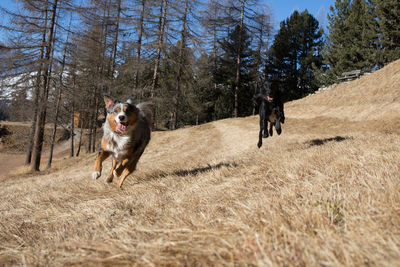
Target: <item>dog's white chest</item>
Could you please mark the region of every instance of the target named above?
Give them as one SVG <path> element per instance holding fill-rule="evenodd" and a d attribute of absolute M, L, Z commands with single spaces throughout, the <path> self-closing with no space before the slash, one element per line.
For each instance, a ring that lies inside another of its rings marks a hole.
<path fill-rule="evenodd" d="M 111 152 L 112 153 L 114 158 L 119 162 L 126 158 L 127 153 L 127 149 L 129 145 L 130 141 L 130 137 L 128 136 L 124 136 L 112 135 L 111 137 L 112 141 L 108 143 L 107 148 L 107 150 Z"/>

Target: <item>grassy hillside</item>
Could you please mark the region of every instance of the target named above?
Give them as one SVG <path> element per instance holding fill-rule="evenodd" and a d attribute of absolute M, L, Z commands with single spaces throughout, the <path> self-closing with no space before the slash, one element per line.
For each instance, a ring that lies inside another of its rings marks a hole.
<path fill-rule="evenodd" d="M 152 266 L 174 265 L 219 266 L 232 265 L 289 266 L 370 266 L 400 266 L 400 60 L 374 73 L 306 98 L 286 104 L 287 120 L 283 126 L 283 134 L 265 139 L 262 149 L 257 149 L 258 131 L 258 117 L 222 120 L 199 126 L 168 132 L 156 132 L 138 165 L 138 170 L 127 179 L 122 190 L 117 189 L 116 184 L 108 185 L 103 183 L 104 174 L 99 180 L 93 181 L 90 176 L 96 154 L 82 159 L 64 160 L 51 172 L 40 175 L 25 174 L 11 176 L 1 181 L 0 194 L 0 265 L 129 265 Z M 105 166 L 105 173 L 110 166 L 110 159 Z"/>
<path fill-rule="evenodd" d="M 0 152 L 15 153 L 21 153 L 26 152 L 28 143 L 28 139 L 31 125 L 31 123 L 0 121 L 0 127 L 4 127 L 5 131 L 0 133 Z M 51 139 L 53 134 L 53 124 L 46 124 L 44 135 L 44 149 L 48 149 L 51 143 Z M 65 129 L 59 126 L 56 133 L 56 141 L 59 141 L 61 139 L 65 139 L 67 133 Z"/>

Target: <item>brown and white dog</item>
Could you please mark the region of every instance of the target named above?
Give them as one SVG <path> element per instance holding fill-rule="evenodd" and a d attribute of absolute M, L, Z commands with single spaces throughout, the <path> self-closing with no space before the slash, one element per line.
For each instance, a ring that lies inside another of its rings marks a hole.
<path fill-rule="evenodd" d="M 152 123 L 152 109 L 150 103 L 141 103 L 136 106 L 133 102 L 133 96 L 124 103 L 117 102 L 108 96 L 104 96 L 104 100 L 107 111 L 106 120 L 103 127 L 103 136 L 101 141 L 101 145 L 99 153 L 96 159 L 94 169 L 92 175 L 93 179 L 99 178 L 101 174 L 103 161 L 111 155 L 113 156 L 111 170 L 105 180 L 106 183 L 111 183 L 114 177 L 120 177 L 117 187 L 121 187 L 126 177 L 134 171 L 141 156 L 150 140 L 151 127 Z"/>

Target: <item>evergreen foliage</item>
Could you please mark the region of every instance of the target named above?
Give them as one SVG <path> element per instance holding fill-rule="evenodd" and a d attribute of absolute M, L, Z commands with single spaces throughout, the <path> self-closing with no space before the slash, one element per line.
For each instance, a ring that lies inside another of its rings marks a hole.
<path fill-rule="evenodd" d="M 322 34 L 323 32 L 319 25 L 318 21 L 306 11 L 300 13 L 296 11 L 286 20 L 280 23 L 280 29 L 276 36 L 267 59 L 266 73 L 270 80 L 277 77 L 281 80 L 285 99 L 289 100 L 302 97 L 317 90 L 319 86 L 315 77 L 317 69 L 321 68 L 322 64 L 322 59 L 321 52 L 323 41 Z"/>
<path fill-rule="evenodd" d="M 238 97 L 239 103 L 238 116 L 243 116 L 250 115 L 252 111 L 251 102 L 252 95 L 254 94 L 254 81 L 256 78 L 254 59 L 254 52 L 251 48 L 251 38 L 247 29 L 243 28 L 242 32 L 241 45 L 239 42 L 239 26 L 237 26 L 227 38 L 222 40 L 220 44 L 224 54 L 219 58 L 219 62 L 216 77 L 219 89 L 216 107 L 216 119 L 231 117 L 233 113 L 233 100 L 233 89 L 235 85 L 236 68 L 237 64 L 236 59 L 239 45 L 241 46 L 240 53 L 240 80 Z"/>
<path fill-rule="evenodd" d="M 329 16 L 328 14 L 329 26 L 328 25 L 329 35 L 324 56 L 325 60 L 325 64 L 330 67 L 326 74 L 331 81 L 335 81 L 343 72 L 358 69 L 365 71 L 369 71 L 376 66 L 377 46 L 377 41 L 376 22 L 370 7 L 366 1 L 362 0 L 343 0 L 345 1 L 337 0 L 334 7 L 331 6 Z"/>
<path fill-rule="evenodd" d="M 178 127 L 181 127 L 185 125 L 195 124 L 197 116 L 202 112 L 196 96 L 195 87 L 193 86 L 194 80 L 190 78 L 194 76 L 193 71 L 194 57 L 191 49 L 184 49 L 182 64 L 184 66 L 182 74 L 182 80 L 180 88 L 180 93 L 178 94 L 173 90 L 160 90 L 158 97 L 159 107 L 157 111 L 160 121 L 164 122 L 164 126 L 167 128 L 173 127 L 171 123 L 173 123 L 173 111 L 177 102 L 179 103 L 178 107 L 178 111 L 180 115 L 178 123 Z M 178 72 L 179 43 L 177 47 L 172 45 L 166 52 L 166 58 L 161 62 L 159 83 L 161 88 L 175 88 L 177 83 L 176 77 Z"/>
<path fill-rule="evenodd" d="M 328 16 L 329 23 L 328 30 L 327 43 L 323 53 L 324 63 L 327 67 L 327 71 L 322 74 L 319 79 L 323 84 L 330 84 L 336 82 L 338 77 L 344 72 L 358 69 L 364 72 L 368 72 L 382 67 L 386 64 L 400 58 L 400 2 L 396 0 L 337 0 L 334 5 L 330 7 L 330 12 Z"/>
<path fill-rule="evenodd" d="M 378 23 L 378 27 L 377 31 L 379 38 L 379 46 L 377 63 L 381 66 L 391 62 L 400 58 L 400 1 L 396 0 L 369 0 Z"/>
<path fill-rule="evenodd" d="M 198 101 L 201 105 L 200 122 L 208 122 L 216 120 L 216 100 L 219 96 L 219 90 L 217 87 L 216 81 L 214 79 L 215 75 L 214 66 L 214 61 L 213 57 L 203 52 L 196 63 L 195 73 L 196 79 L 195 78 L 196 97 Z"/>

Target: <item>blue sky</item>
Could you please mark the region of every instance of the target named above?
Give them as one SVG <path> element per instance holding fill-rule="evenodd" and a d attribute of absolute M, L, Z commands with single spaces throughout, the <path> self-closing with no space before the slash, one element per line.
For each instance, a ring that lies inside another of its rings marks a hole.
<path fill-rule="evenodd" d="M 334 5 L 335 1 L 336 0 L 276 0 L 264 0 L 270 6 L 271 12 L 273 16 L 273 20 L 275 23 L 275 29 L 279 29 L 279 23 L 284 20 L 288 18 L 295 10 L 301 12 L 307 9 L 309 13 L 313 15 L 319 22 L 321 27 L 322 25 L 325 29 L 328 23 L 327 18 L 327 14 L 329 10 L 330 5 Z"/>
<path fill-rule="evenodd" d="M 326 28 L 328 23 L 327 18 L 327 14 L 329 10 L 330 5 L 334 5 L 335 0 L 264 0 L 266 4 L 270 7 L 273 18 L 274 26 L 275 30 L 279 30 L 279 23 L 287 18 L 296 10 L 300 12 L 304 11 L 305 9 L 317 19 L 322 27 Z M 0 0 L 0 6 L 8 8 L 13 7 L 15 0 Z M 0 22 L 4 22 L 4 18 L 0 18 Z M 0 30 L 0 38 L 2 34 Z"/>
<path fill-rule="evenodd" d="M 278 28 L 280 22 L 287 18 L 291 15 L 293 11 L 297 10 L 301 12 L 307 9 L 315 18 L 319 20 L 322 26 L 326 27 L 327 21 L 326 16 L 329 10 L 329 6 L 334 4 L 335 0 L 274 0 L 264 0 L 270 7 L 273 15 L 276 28 Z M 8 7 L 12 6 L 15 0 L 0 0 L 0 6 L 4 7 Z"/>

